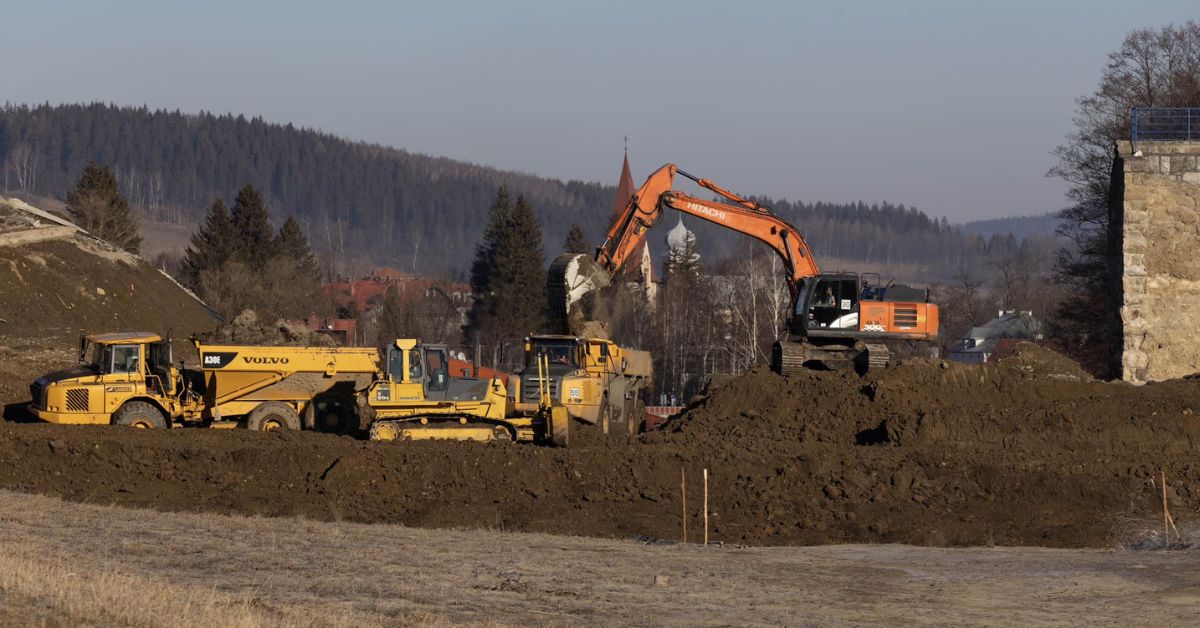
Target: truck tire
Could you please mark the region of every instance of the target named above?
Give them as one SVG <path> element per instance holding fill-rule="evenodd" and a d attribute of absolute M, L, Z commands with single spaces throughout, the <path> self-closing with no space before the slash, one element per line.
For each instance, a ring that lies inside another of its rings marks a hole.
<path fill-rule="evenodd" d="M 112 425 L 132 427 L 142 429 L 165 429 L 167 425 L 165 418 L 158 408 L 149 403 L 140 401 L 131 401 L 124 404 L 113 414 Z"/>
<path fill-rule="evenodd" d="M 633 410 L 626 415 L 626 426 L 628 430 L 628 434 L 631 438 L 635 438 L 642 432 L 645 421 L 645 404 L 638 398 L 633 405 Z"/>
<path fill-rule="evenodd" d="M 321 432 L 339 434 L 351 434 L 359 429 L 359 423 L 354 401 L 335 397 L 325 397 L 312 400 L 306 409 L 306 413 L 311 413 L 311 416 L 306 416 L 306 428 Z"/>
<path fill-rule="evenodd" d="M 264 402 L 252 410 L 248 416 L 246 425 L 247 429 L 255 431 L 270 431 L 301 430 L 300 417 L 290 405 L 280 402 Z"/>

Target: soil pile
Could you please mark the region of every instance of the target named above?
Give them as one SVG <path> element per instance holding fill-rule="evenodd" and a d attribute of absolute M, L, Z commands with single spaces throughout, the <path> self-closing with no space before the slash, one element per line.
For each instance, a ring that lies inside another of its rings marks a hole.
<path fill-rule="evenodd" d="M 8 405 L 28 400 L 28 384 L 41 373 L 73 364 L 80 334 L 116 331 L 149 331 L 165 334 L 171 329 L 181 341 L 176 347 L 176 357 L 189 357 L 191 348 L 184 340 L 188 334 L 211 330 L 216 322 L 204 305 L 174 281 L 142 259 L 80 233 L 46 241 L 0 246 L 0 403 Z M 0 229 L 55 228 L 57 224 L 32 216 L 14 204 L 0 203 Z"/>
<path fill-rule="evenodd" d="M 198 336 L 210 344 L 245 344 L 260 345 L 330 347 L 338 345 L 331 336 L 310 330 L 300 322 L 278 319 L 272 323 L 262 321 L 254 310 L 246 309 L 227 324 L 212 332 Z"/>
<path fill-rule="evenodd" d="M 0 424 L 0 487 L 62 496 L 71 499 L 173 510 L 192 510 L 594 535 L 678 539 L 681 527 L 680 474 L 687 473 L 689 520 L 693 539 L 700 526 L 701 469 L 710 469 L 711 538 L 725 542 L 771 544 L 890 542 L 942 545 L 1106 546 L 1119 522 L 1160 512 L 1153 477 L 1165 466 L 1175 518 L 1200 506 L 1200 466 L 1193 462 L 1200 434 L 1200 382 L 1180 380 L 1138 387 L 1093 381 L 1050 351 L 1022 346 L 1011 359 L 981 366 L 919 361 L 862 377 L 851 373 L 811 373 L 787 379 L 759 369 L 718 386 L 675 421 L 629 445 L 596 444 L 568 450 L 524 445 L 456 443 L 375 443 L 323 434 L 269 434 L 219 430 L 142 431 L 116 428 Z"/>

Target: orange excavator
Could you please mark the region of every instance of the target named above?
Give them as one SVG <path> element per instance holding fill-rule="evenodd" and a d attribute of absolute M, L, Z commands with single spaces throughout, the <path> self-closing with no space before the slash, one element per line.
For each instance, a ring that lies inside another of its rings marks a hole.
<path fill-rule="evenodd" d="M 806 241 L 794 227 L 762 205 L 707 180 L 692 175 L 668 163 L 650 175 L 613 222 L 594 256 L 566 253 L 555 260 L 549 271 L 549 292 L 552 309 L 560 325 L 573 332 L 587 321 L 592 294 L 607 286 L 646 239 L 648 230 L 660 222 L 664 208 L 674 209 L 749 236 L 771 247 L 782 260 L 792 304 L 788 339 L 775 343 L 772 354 L 772 369 L 786 376 L 805 368 L 842 368 L 853 366 L 863 369 L 887 366 L 897 345 L 934 355 L 939 323 L 937 306 L 929 302 L 928 291 L 890 282 L 883 285 L 877 273 L 821 272 Z M 706 200 L 671 188 L 677 174 L 720 196 L 724 201 Z"/>

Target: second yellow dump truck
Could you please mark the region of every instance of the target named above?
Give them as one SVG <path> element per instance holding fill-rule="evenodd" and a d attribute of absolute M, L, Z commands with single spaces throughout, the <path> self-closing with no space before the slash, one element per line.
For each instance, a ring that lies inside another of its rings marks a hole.
<path fill-rule="evenodd" d="M 520 373 L 509 376 L 508 390 L 514 416 L 534 416 L 544 409 L 539 402 L 539 392 L 545 385 L 552 405 L 564 407 L 573 421 L 596 426 L 606 435 L 635 434 L 641 429 L 645 416 L 645 406 L 640 396 L 652 384 L 652 362 L 648 352 L 624 348 L 607 339 L 557 335 L 535 335 L 525 339 L 525 367 Z M 547 365 L 541 370 L 538 366 L 539 360 Z"/>

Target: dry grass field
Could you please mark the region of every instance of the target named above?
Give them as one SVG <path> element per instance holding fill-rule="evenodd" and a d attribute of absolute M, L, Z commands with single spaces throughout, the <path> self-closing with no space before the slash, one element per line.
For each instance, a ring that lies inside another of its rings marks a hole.
<path fill-rule="evenodd" d="M 144 626 L 597 625 L 852 625 L 875 624 L 978 625 L 1187 624 L 1200 606 L 1200 564 L 1194 552 L 1147 552 L 1018 548 L 941 549 L 891 545 L 760 548 L 680 546 L 519 533 L 413 529 L 404 527 L 159 512 L 69 503 L 47 497 L 0 491 L 0 625 L 71 626 Z"/>

